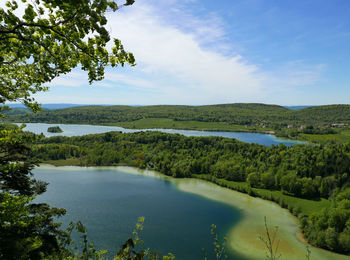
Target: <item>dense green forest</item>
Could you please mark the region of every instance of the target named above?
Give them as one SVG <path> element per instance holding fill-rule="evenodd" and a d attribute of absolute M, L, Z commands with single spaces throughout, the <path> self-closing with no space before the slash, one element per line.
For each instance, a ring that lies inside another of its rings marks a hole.
<path fill-rule="evenodd" d="M 295 128 L 300 128 L 301 125 L 310 125 L 316 128 L 324 127 L 336 123 L 350 123 L 350 105 L 331 105 L 305 108 L 300 110 L 291 110 L 281 106 L 261 104 L 251 104 L 238 103 L 234 104 L 211 105 L 205 106 L 172 106 L 168 105 L 158 106 L 141 106 L 137 107 L 129 106 L 87 106 L 77 107 L 55 110 L 50 110 L 37 113 L 8 115 L 8 120 L 15 122 L 34 122 L 56 123 L 93 124 L 122 125 L 121 122 L 135 122 L 146 119 L 170 119 L 174 121 L 182 121 L 213 122 L 252 127 L 276 129 L 284 128 L 291 124 Z M 168 127 L 173 127 L 170 123 Z"/>
<path fill-rule="evenodd" d="M 261 189 L 275 191 L 279 191 L 283 196 L 263 197 L 276 201 L 283 207 L 287 207 L 300 218 L 302 230 L 310 243 L 334 251 L 346 253 L 350 253 L 350 144 L 322 146 L 298 145 L 289 147 L 282 145 L 269 147 L 256 144 L 248 144 L 232 139 L 227 139 L 219 137 L 188 137 L 157 132 L 145 132 L 125 134 L 117 132 L 108 133 L 69 138 L 60 136 L 48 138 L 41 137 L 32 148 L 32 157 L 48 162 L 57 164 L 94 165 L 128 165 L 143 168 L 149 168 L 174 177 L 196 177 L 200 176 L 224 186 L 235 188 L 234 183 L 248 184 L 242 187 L 238 185 L 236 189 L 254 196 L 261 196 L 256 190 Z M 301 198 L 316 202 L 323 198 L 330 200 L 329 207 L 333 209 L 326 208 L 321 211 L 308 212 L 301 207 L 288 205 L 288 200 L 283 200 L 284 196 Z"/>
<path fill-rule="evenodd" d="M 283 145 L 268 147 L 215 137 L 196 138 L 158 133 L 145 133 L 131 134 L 111 133 L 70 138 L 62 137 L 47 138 L 26 133 L 15 127 L 0 123 L 0 259 L 103 259 L 102 252 L 97 251 L 88 243 L 85 229 L 80 222 L 70 225 L 67 231 L 61 230 L 56 218 L 65 214 L 65 209 L 56 208 L 44 203 L 38 203 L 35 198 L 46 191 L 47 183 L 34 179 L 32 172 L 39 160 L 64 164 L 89 165 L 117 165 L 121 164 L 153 169 L 175 177 L 201 177 L 227 187 L 236 188 L 253 196 L 263 196 L 261 190 L 268 192 L 265 198 L 276 201 L 283 207 L 287 207 L 300 218 L 301 227 L 306 237 L 312 244 L 343 253 L 350 253 L 350 231 L 349 144 L 287 147 Z M 107 18 L 123 7 L 132 5 L 135 0 L 114 1 L 100 0 L 52 0 L 30 1 L 10 0 L 0 7 L 0 76 L 1 80 L 0 103 L 0 117 L 3 116 L 5 103 L 12 102 L 22 103 L 35 112 L 40 108 L 33 95 L 47 90 L 47 84 L 78 67 L 87 73 L 87 81 L 91 84 L 104 78 L 105 70 L 126 65 L 136 66 L 134 55 L 126 50 L 116 34 L 111 35 Z M 33 122 L 118 125 L 136 127 L 142 127 L 151 123 L 156 128 L 161 120 L 166 128 L 187 126 L 213 129 L 258 131 L 275 130 L 286 136 L 316 135 L 335 135 L 324 128 L 336 123 L 350 124 L 350 106 L 338 105 L 308 108 L 294 111 L 279 106 L 258 104 L 229 104 L 210 106 L 159 106 L 137 107 L 120 106 L 106 107 L 101 106 L 72 108 L 29 114 L 27 109 L 18 109 L 6 112 L 9 122 Z M 136 237 L 130 238 L 122 245 L 115 259 L 160 259 L 146 250 L 137 251 L 137 229 L 141 229 L 142 223 L 136 223 Z M 317 204 L 326 201 L 328 206 L 321 211 L 307 211 L 303 205 L 291 205 L 291 199 Z M 77 249 L 70 239 L 70 233 L 74 228 L 82 234 L 82 250 Z M 294 131 L 288 132 L 280 129 L 298 129 L 305 124 L 307 132 Z M 175 258 L 169 254 L 164 260 Z M 221 249 L 214 243 L 215 250 Z"/>

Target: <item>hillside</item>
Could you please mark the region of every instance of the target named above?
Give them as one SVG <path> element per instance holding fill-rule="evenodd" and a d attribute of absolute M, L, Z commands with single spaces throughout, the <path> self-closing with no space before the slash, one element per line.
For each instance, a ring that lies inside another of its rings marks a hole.
<path fill-rule="evenodd" d="M 350 123 L 350 105 L 325 105 L 327 106 L 322 106 L 310 107 L 296 111 L 294 113 L 298 119 L 304 122 L 308 122 L 310 124 L 317 124 L 321 122 L 325 124 L 342 123 Z"/>
<path fill-rule="evenodd" d="M 83 106 L 40 112 L 36 113 L 8 115 L 8 120 L 14 122 L 32 122 L 86 124 L 95 124 L 118 125 L 123 122 L 137 122 L 138 120 L 153 119 L 169 119 L 175 122 L 180 121 L 213 122 L 252 127 L 272 128 L 274 129 L 291 125 L 295 127 L 302 125 L 313 125 L 317 127 L 325 126 L 336 123 L 350 123 L 350 105 L 330 105 L 304 108 L 300 110 L 293 110 L 277 105 L 272 105 L 249 103 L 238 103 L 234 104 L 227 104 L 200 106 L 164 105 L 132 107 L 134 106 Z"/>

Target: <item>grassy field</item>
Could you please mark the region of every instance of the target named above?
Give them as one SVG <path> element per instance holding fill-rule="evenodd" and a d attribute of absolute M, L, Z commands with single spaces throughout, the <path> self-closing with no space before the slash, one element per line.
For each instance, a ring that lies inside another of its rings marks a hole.
<path fill-rule="evenodd" d="M 226 131 L 249 132 L 265 132 L 273 130 L 268 128 L 249 127 L 247 126 L 230 124 L 225 122 L 210 122 L 188 121 L 176 121 L 172 119 L 162 118 L 145 118 L 130 122 L 120 122 L 108 124 L 107 125 L 124 127 L 130 129 L 145 129 L 149 128 L 152 129 L 157 128 L 174 129 L 193 130 L 216 131 Z"/>
<path fill-rule="evenodd" d="M 297 209 L 304 214 L 309 215 L 315 212 L 318 212 L 324 208 L 330 206 L 330 201 L 325 199 L 317 200 L 310 200 L 289 196 L 284 194 L 280 191 L 274 191 L 265 189 L 251 188 L 249 187 L 248 183 L 244 182 L 238 182 L 230 181 L 222 179 L 217 179 L 207 175 L 194 175 L 193 177 L 201 179 L 208 180 L 217 184 L 221 186 L 229 188 L 235 190 L 244 192 L 250 194 L 247 191 L 251 190 L 254 195 L 261 198 L 273 201 L 279 201 L 283 200 L 286 208 L 290 209 L 290 211 Z"/>
<path fill-rule="evenodd" d="M 345 130 L 341 130 L 340 133 L 336 134 L 319 135 L 315 134 L 300 134 L 300 136 L 301 138 L 310 142 L 319 143 L 327 143 L 331 142 L 338 143 L 345 143 L 350 142 L 350 129 L 343 129 Z"/>

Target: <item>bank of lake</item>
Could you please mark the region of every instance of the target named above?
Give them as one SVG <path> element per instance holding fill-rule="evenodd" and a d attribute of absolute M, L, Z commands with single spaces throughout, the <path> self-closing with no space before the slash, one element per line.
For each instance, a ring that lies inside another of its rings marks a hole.
<path fill-rule="evenodd" d="M 90 134 L 95 134 L 104 133 L 112 131 L 118 131 L 124 133 L 133 133 L 143 131 L 158 131 L 166 133 L 175 134 L 179 134 L 187 136 L 218 136 L 228 138 L 234 138 L 241 141 L 249 143 L 256 143 L 269 146 L 272 145 L 284 144 L 290 146 L 288 145 L 302 144 L 306 142 L 296 140 L 292 140 L 279 138 L 272 134 L 253 133 L 245 132 L 212 131 L 185 130 L 177 129 L 160 129 L 156 128 L 148 129 L 128 129 L 121 127 L 114 126 L 92 125 L 64 124 L 57 124 L 35 123 L 26 123 L 25 131 L 29 131 L 34 133 L 39 134 L 43 133 L 46 137 L 57 136 L 66 136 L 68 137 L 85 135 Z M 64 131 L 61 133 L 49 133 L 45 130 L 52 126 L 56 126 L 60 127 Z M 17 125 L 21 125 L 21 123 L 17 123 Z"/>
<path fill-rule="evenodd" d="M 305 259 L 307 243 L 302 240 L 298 226 L 297 219 L 290 214 L 286 209 L 283 209 L 276 204 L 262 199 L 250 197 L 249 195 L 227 189 L 206 181 L 197 179 L 177 179 L 163 175 L 153 171 L 135 169 L 137 168 L 118 166 L 120 167 L 75 167 L 69 166 L 61 167 L 57 167 L 45 165 L 40 167 L 39 169 L 71 171 L 98 170 L 104 169 L 115 170 L 125 173 L 142 176 L 162 179 L 170 182 L 176 185 L 177 189 L 184 192 L 198 195 L 212 201 L 225 204 L 239 211 L 243 217 L 236 218 L 227 230 L 228 242 L 228 247 L 231 252 L 232 259 L 262 259 L 265 255 L 266 250 L 263 244 L 258 238 L 259 235 L 264 234 L 264 217 L 266 217 L 270 227 L 278 226 L 278 236 L 280 240 L 280 251 L 283 259 L 294 260 Z M 349 259 L 349 256 L 342 255 L 310 246 L 311 250 L 311 259 L 329 260 L 327 259 L 342 260 Z M 221 223 L 214 223 L 219 226 Z"/>

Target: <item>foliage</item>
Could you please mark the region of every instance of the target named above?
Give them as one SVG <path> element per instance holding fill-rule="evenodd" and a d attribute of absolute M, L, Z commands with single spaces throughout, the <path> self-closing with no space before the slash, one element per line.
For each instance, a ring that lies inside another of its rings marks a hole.
<path fill-rule="evenodd" d="M 66 259 L 70 258 L 79 259 L 103 259 L 107 252 L 106 250 L 99 250 L 95 249 L 94 244 L 88 242 L 88 238 L 87 231 L 86 227 L 82 224 L 83 223 L 79 221 L 76 223 L 71 222 L 68 227 L 67 230 L 69 234 L 66 239 L 62 241 L 65 248 L 69 249 L 64 251 L 64 256 L 61 251 L 61 257 Z M 80 234 L 81 234 L 80 239 L 82 240 L 80 246 L 76 245 L 76 242 L 71 239 L 72 234 L 73 230 Z"/>
<path fill-rule="evenodd" d="M 106 259 L 107 250 L 97 250 L 94 245 L 88 241 L 88 236 L 86 227 L 80 222 L 75 223 L 71 222 L 68 228 L 69 236 L 67 236 L 65 240 L 62 241 L 64 247 L 69 249 L 62 252 L 58 255 L 59 259 L 79 260 L 83 260 L 92 259 L 99 260 Z M 145 249 L 143 245 L 145 244 L 140 238 L 139 234 L 143 229 L 144 217 L 140 217 L 137 222 L 135 228 L 132 233 L 132 237 L 128 238 L 125 242 L 120 248 L 119 252 L 112 258 L 115 260 L 156 260 L 160 259 L 165 260 L 175 260 L 175 256 L 170 253 L 167 255 L 160 257 L 158 252 L 151 251 L 149 248 Z M 76 242 L 71 239 L 72 232 L 77 232 L 80 236 L 81 242 L 78 246 Z"/>
<path fill-rule="evenodd" d="M 120 41 L 115 38 L 111 52 L 107 52 L 106 45 L 110 40 L 109 34 L 105 27 L 107 22 L 105 14 L 109 11 L 117 11 L 120 7 L 114 1 L 100 0 L 65 0 L 48 0 L 20 1 L 12 0 L 5 3 L 6 8 L 0 8 L 0 105 L 8 101 L 21 101 L 35 112 L 40 108 L 31 95 L 38 92 L 48 90 L 43 84 L 48 83 L 56 77 L 69 72 L 74 68 L 79 66 L 88 73 L 89 82 L 103 79 L 105 66 L 111 65 L 113 67 L 127 63 L 134 65 L 135 61 L 133 55 L 125 51 Z M 66 213 L 64 209 L 50 208 L 48 204 L 36 203 L 32 200 L 46 190 L 46 183 L 34 180 L 31 172 L 36 162 L 29 157 L 30 151 L 29 143 L 35 141 L 34 136 L 9 125 L 0 125 L 0 259 L 37 259 L 58 257 L 67 250 L 60 245 L 59 240 L 65 238 L 66 234 L 59 230 L 60 223 L 55 223 L 53 219 Z M 134 0 L 127 0 L 123 6 L 132 4 Z M 0 112 L 4 113 L 8 108 L 2 105 Z"/>
<path fill-rule="evenodd" d="M 44 161 L 57 162 L 68 160 L 82 166 L 89 165 L 128 165 L 143 168 L 149 168 L 174 177 L 190 177 L 199 176 L 224 186 L 277 202 L 283 207 L 287 208 L 304 222 L 302 228 L 304 232 L 315 227 L 315 222 L 311 221 L 313 211 L 330 204 L 326 199 L 330 198 L 340 190 L 350 187 L 350 144 L 321 146 L 297 145 L 289 147 L 282 145 L 268 147 L 256 144 L 248 144 L 232 139 L 217 137 L 188 137 L 157 132 L 144 132 L 124 134 L 116 132 L 68 138 L 60 136 L 40 139 L 33 147 L 33 156 Z M 325 243 L 323 247 L 336 251 L 349 252 L 339 246 L 340 242 L 348 240 L 345 232 L 341 239 L 332 240 L 335 246 Z M 317 244 L 316 236 L 307 236 L 311 243 Z M 345 214 L 343 219 L 347 222 L 350 216 Z M 343 207 L 339 211 L 344 212 Z M 307 214 L 311 214 L 308 218 Z"/>
<path fill-rule="evenodd" d="M 31 176 L 31 170 L 35 166 L 35 162 L 29 157 L 29 148 L 26 143 L 33 141 L 33 135 L 25 134 L 19 129 L 4 129 L 0 130 L 0 230 L 0 259 L 39 259 L 61 250 L 60 246 L 57 239 L 62 237 L 66 234 L 58 229 L 60 224 L 54 222 L 54 218 L 66 214 L 64 209 L 51 208 L 46 204 L 33 202 L 34 198 L 42 193 L 46 190 L 46 183 L 34 180 Z"/>
<path fill-rule="evenodd" d="M 282 144 L 270 147 L 256 144 L 248 144 L 232 139 L 217 137 L 188 137 L 157 132 L 144 132 L 124 134 L 116 132 L 68 138 L 60 136 L 41 139 L 33 148 L 33 155 L 42 160 L 63 160 L 72 158 L 80 159 L 80 165 L 114 165 L 123 164 L 135 166 L 142 168 L 152 168 L 165 174 L 175 177 L 189 177 L 195 174 L 205 174 L 218 178 L 235 181 L 247 181 L 250 186 L 256 188 L 263 188 L 280 190 L 286 194 L 308 199 L 324 197 L 328 198 L 335 188 L 344 186 L 349 184 L 350 154 L 350 145 L 315 146 L 299 145 L 288 147 Z"/>
<path fill-rule="evenodd" d="M 199 129 L 223 130 L 258 131 L 273 129 L 281 136 L 290 137 L 294 137 L 304 134 L 335 134 L 339 130 L 329 127 L 334 123 L 350 123 L 349 117 L 350 109 L 350 105 L 332 105 L 308 108 L 296 111 L 275 105 L 255 104 L 243 104 L 238 103 L 231 104 L 200 106 L 142 106 L 138 107 L 124 106 L 95 106 L 75 107 L 50 111 L 46 111 L 36 114 L 18 114 L 10 117 L 11 120 L 17 122 L 31 122 L 89 124 L 119 125 L 131 128 L 170 128 L 177 127 L 175 128 L 187 127 Z M 301 125 L 306 125 L 305 129 L 300 129 Z M 289 130 L 288 126 L 292 126 Z"/>
<path fill-rule="evenodd" d="M 223 242 L 220 245 L 218 235 L 216 232 L 216 226 L 217 225 L 213 224 L 211 226 L 211 233 L 213 236 L 214 241 L 213 243 L 216 259 L 219 260 L 223 257 L 226 259 L 229 257 L 226 254 L 226 244 L 227 238 L 225 237 Z M 204 260 L 207 260 L 207 254 L 204 248 L 202 250 L 204 254 Z"/>
<path fill-rule="evenodd" d="M 302 225 L 305 226 L 305 235 L 308 239 L 313 241 L 318 246 L 340 252 L 350 252 L 350 188 L 340 190 L 332 196 L 333 202 L 331 207 L 313 214 L 307 219 L 306 218 L 301 221 Z"/>
<path fill-rule="evenodd" d="M 55 126 L 53 127 L 49 127 L 47 130 L 47 132 L 54 133 L 62 133 L 63 131 L 59 126 Z"/>
<path fill-rule="evenodd" d="M 0 95 L 0 103 L 7 101 L 21 101 L 28 106 L 34 109 L 38 107 L 31 95 L 39 91 L 47 90 L 43 85 L 61 74 L 66 74 L 79 65 L 88 73 L 89 82 L 103 79 L 105 66 L 113 66 L 128 64 L 135 65 L 134 55 L 125 51 L 119 39 L 114 39 L 114 44 L 111 52 L 107 52 L 106 45 L 111 39 L 106 27 L 107 20 L 105 14 L 109 11 L 117 11 L 120 7 L 114 1 L 100 0 L 69 0 L 65 1 L 53 0 L 19 1 L 14 0 L 6 2 L 6 8 L 0 8 L 0 82 L 1 86 Z M 18 15 L 20 7 L 24 7 L 23 15 Z M 130 5 L 135 1 L 128 1 L 123 5 Z"/>

